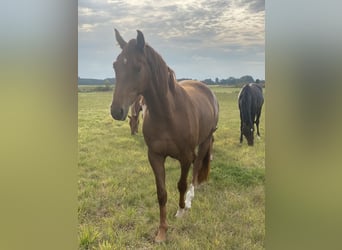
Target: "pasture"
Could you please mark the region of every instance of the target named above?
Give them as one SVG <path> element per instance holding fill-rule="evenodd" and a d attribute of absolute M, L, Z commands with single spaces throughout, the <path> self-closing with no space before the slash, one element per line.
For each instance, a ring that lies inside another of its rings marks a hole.
<path fill-rule="evenodd" d="M 128 120 L 122 122 L 113 120 L 109 109 L 112 99 L 112 92 L 96 92 L 78 93 L 78 132 L 79 154 L 78 209 L 79 230 L 78 231 L 79 249 L 264 249 L 265 227 L 265 107 L 263 107 L 260 123 L 261 140 L 256 140 L 253 147 L 249 147 L 244 137 L 243 145 L 239 144 L 240 122 L 237 98 L 240 88 L 211 87 L 219 100 L 220 110 L 218 128 L 216 132 L 209 180 L 196 190 L 191 210 L 181 219 L 175 218 L 179 197 L 177 185 L 180 174 L 179 162 L 168 157 L 166 163 L 166 183 L 168 195 L 167 208 L 167 219 L 169 226 L 166 243 L 157 244 L 153 242 L 159 223 L 159 212 L 154 175 L 147 158 L 147 150 L 141 130 L 141 123 L 137 135 L 131 136 Z M 187 179 L 189 184 L 192 174 L 192 168 Z"/>

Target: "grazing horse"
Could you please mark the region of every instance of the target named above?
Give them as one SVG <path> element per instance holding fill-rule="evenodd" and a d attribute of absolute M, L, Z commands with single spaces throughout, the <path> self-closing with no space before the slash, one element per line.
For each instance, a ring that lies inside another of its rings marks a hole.
<path fill-rule="evenodd" d="M 240 118 L 241 122 L 240 127 L 240 144 L 243 140 L 243 134 L 246 138 L 249 146 L 253 146 L 254 142 L 254 123 L 256 124 L 257 130 L 257 135 L 260 136 L 259 127 L 259 121 L 264 100 L 261 86 L 254 84 L 245 84 L 239 93 L 238 102 L 240 113 Z"/>
<path fill-rule="evenodd" d="M 146 106 L 145 101 L 142 95 L 140 99 L 140 104 L 142 111 L 142 118 L 143 120 L 146 112 L 147 107 Z"/>
<path fill-rule="evenodd" d="M 130 128 L 131 130 L 131 135 L 136 135 L 134 134 L 138 133 L 139 121 L 139 117 L 140 111 L 144 110 L 143 109 L 142 104 L 142 96 L 138 96 L 138 97 L 133 103 L 131 106 L 131 115 L 132 116 L 128 115 Z"/>
<path fill-rule="evenodd" d="M 116 83 L 111 106 L 111 115 L 116 120 L 125 120 L 129 107 L 139 94 L 143 96 L 147 107 L 143 125 L 143 134 L 148 150 L 148 158 L 155 177 L 160 214 L 160 224 L 154 241 L 159 242 L 165 241 L 167 228 L 166 213 L 167 192 L 165 185 L 165 159 L 169 156 L 180 161 L 181 173 L 178 183 L 179 197 L 179 206 L 176 216 L 181 217 L 187 209 L 191 208 L 191 201 L 194 196 L 194 187 L 208 179 L 210 159 L 213 142 L 213 133 L 217 128 L 219 107 L 216 97 L 206 85 L 198 81 L 188 80 L 177 83 L 174 73 L 167 65 L 159 54 L 150 46 L 146 44 L 143 33 L 138 30 L 137 38 L 126 42 L 115 28 L 115 36 L 122 50 L 113 64 L 116 76 Z M 187 175 L 193 162 L 193 173 L 192 182 L 187 193 Z"/>

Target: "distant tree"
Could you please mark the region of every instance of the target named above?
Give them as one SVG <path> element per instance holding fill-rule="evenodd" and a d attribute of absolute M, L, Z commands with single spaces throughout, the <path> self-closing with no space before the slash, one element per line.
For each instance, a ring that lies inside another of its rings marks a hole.
<path fill-rule="evenodd" d="M 111 84 L 115 84 L 115 78 L 106 78 L 105 80 L 104 78 L 105 85 L 106 83 Z"/>
<path fill-rule="evenodd" d="M 244 75 L 246 76 L 242 76 L 239 80 L 239 83 L 253 83 L 254 81 L 253 77 L 249 75 Z"/>
<path fill-rule="evenodd" d="M 219 83 L 221 85 L 227 85 L 228 83 L 228 79 L 221 79 Z"/>
<path fill-rule="evenodd" d="M 237 79 L 233 77 L 229 77 L 227 80 L 227 83 L 230 85 L 235 85 L 237 83 Z"/>
<path fill-rule="evenodd" d="M 178 83 L 179 81 L 188 80 L 193 80 L 190 78 L 181 78 L 177 79 Z"/>
<path fill-rule="evenodd" d="M 216 83 L 211 79 L 206 79 L 204 80 L 203 81 L 203 82 L 209 85 L 213 85 Z"/>

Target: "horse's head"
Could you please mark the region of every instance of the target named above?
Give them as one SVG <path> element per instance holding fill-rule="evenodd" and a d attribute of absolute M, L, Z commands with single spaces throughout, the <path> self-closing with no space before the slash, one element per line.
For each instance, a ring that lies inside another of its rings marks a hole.
<path fill-rule="evenodd" d="M 254 125 L 252 124 L 253 125 L 248 125 L 244 123 L 242 128 L 242 132 L 243 134 L 246 138 L 249 146 L 253 146 L 254 142 Z"/>
<path fill-rule="evenodd" d="M 141 94 L 144 90 L 150 73 L 145 55 L 145 42 L 144 37 L 141 31 L 138 31 L 137 39 L 133 39 L 128 42 L 124 41 L 124 40 L 115 28 L 115 33 L 116 39 L 122 50 L 113 64 L 116 77 L 116 81 L 112 104 L 111 105 L 111 114 L 114 119 L 119 120 L 125 120 L 127 116 L 130 105 L 136 100 L 137 96 Z"/>

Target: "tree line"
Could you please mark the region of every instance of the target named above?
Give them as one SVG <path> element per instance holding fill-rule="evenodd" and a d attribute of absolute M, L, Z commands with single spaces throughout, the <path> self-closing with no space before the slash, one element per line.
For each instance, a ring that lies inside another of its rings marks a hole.
<path fill-rule="evenodd" d="M 211 78 L 203 80 L 201 81 L 209 85 L 223 85 L 236 86 L 240 86 L 244 84 L 251 83 L 256 83 L 265 84 L 265 80 L 255 79 L 255 81 L 253 77 L 249 75 L 246 75 L 239 78 L 231 77 L 224 79 L 220 79 L 216 77 L 215 80 L 212 80 Z"/>
<path fill-rule="evenodd" d="M 82 78 L 78 77 L 78 85 L 111 85 L 115 84 L 115 78 L 98 79 L 88 78 Z"/>
<path fill-rule="evenodd" d="M 208 85 L 214 85 L 235 86 L 242 86 L 243 84 L 250 83 L 256 83 L 265 84 L 265 80 L 255 79 L 251 76 L 250 75 L 246 75 L 239 78 L 231 77 L 224 79 L 219 79 L 217 76 L 214 80 L 210 78 L 202 80 L 200 80 Z M 115 78 L 97 79 L 86 78 L 82 78 L 78 77 L 78 85 L 103 85 L 107 86 L 115 84 Z M 177 81 L 186 80 L 191 80 L 191 78 L 181 78 L 176 80 L 179 80 Z"/>

